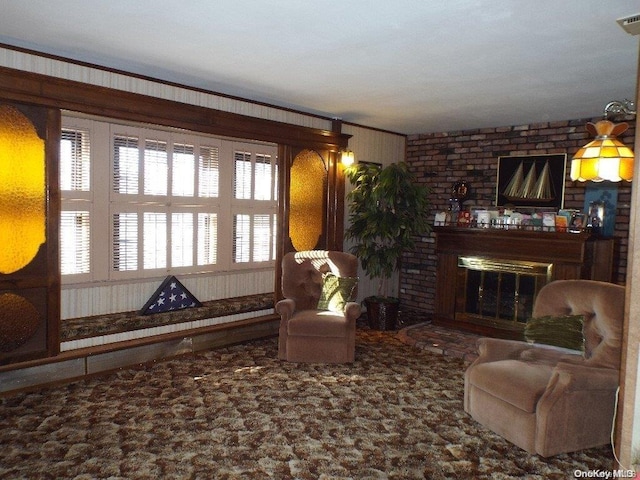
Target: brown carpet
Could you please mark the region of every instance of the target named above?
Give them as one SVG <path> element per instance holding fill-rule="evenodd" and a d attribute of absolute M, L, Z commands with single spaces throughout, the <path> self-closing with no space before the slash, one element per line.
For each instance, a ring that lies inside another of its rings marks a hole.
<path fill-rule="evenodd" d="M 571 479 L 575 470 L 611 469 L 613 457 L 609 446 L 545 459 L 530 455 L 478 425 L 462 411 L 464 360 L 427 352 L 401 343 L 394 332 L 358 331 L 356 361 L 353 365 L 310 365 L 286 363 L 276 360 L 277 339 L 267 339 L 183 357 L 80 382 L 0 399 L 0 478 L 25 479 L 347 479 Z"/>

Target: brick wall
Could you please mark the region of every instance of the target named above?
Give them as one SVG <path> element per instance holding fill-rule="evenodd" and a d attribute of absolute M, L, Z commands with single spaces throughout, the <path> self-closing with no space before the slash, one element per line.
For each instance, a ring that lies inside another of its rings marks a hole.
<path fill-rule="evenodd" d="M 452 184 L 463 179 L 470 183 L 471 195 L 464 205 L 476 205 L 482 207 L 494 206 L 496 192 L 498 156 L 553 154 L 567 153 L 564 208 L 583 210 L 585 184 L 570 181 L 569 170 L 571 158 L 579 148 L 592 139 L 584 127 L 587 121 L 596 122 L 602 118 L 594 118 L 475 130 L 411 135 L 407 142 L 407 162 L 411 170 L 416 173 L 419 182 L 431 187 L 431 218 L 436 212 L 447 210 Z M 433 234 L 421 238 L 415 251 L 404 253 L 400 284 L 400 297 L 405 309 L 429 314 L 433 313 L 435 290 L 436 258 L 434 250 L 435 238 Z M 625 284 L 631 193 L 631 184 L 626 181 L 618 184 L 618 195 L 615 230 L 614 282 Z M 627 146 L 634 147 L 635 119 L 627 119 L 631 127 L 620 138 Z"/>

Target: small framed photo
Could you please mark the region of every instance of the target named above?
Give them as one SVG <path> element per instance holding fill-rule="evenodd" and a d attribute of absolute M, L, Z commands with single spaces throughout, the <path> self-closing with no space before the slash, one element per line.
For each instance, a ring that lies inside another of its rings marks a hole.
<path fill-rule="evenodd" d="M 543 231 L 551 232 L 556 230 L 556 214 L 553 212 L 544 212 L 542 216 L 542 221 Z"/>
<path fill-rule="evenodd" d="M 458 217 L 457 222 L 458 226 L 462 226 L 465 227 L 470 226 L 471 220 L 471 212 L 467 210 L 463 210 L 458 213 Z"/>
<path fill-rule="evenodd" d="M 478 228 L 489 228 L 491 223 L 491 215 L 489 211 L 487 210 L 478 210 L 477 213 L 477 219 L 476 223 Z"/>
<path fill-rule="evenodd" d="M 568 227 L 568 219 L 566 216 L 562 215 L 556 215 L 555 221 L 555 225 L 556 231 L 561 232 L 566 232 Z"/>

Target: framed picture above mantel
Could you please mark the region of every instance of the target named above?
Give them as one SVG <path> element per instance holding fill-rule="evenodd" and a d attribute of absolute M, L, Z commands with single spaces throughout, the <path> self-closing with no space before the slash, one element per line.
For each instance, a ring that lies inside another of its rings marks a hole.
<path fill-rule="evenodd" d="M 542 154 L 541 155 L 511 156 L 502 156 L 498 158 L 496 198 L 495 204 L 499 207 L 508 206 L 558 211 L 563 208 L 565 178 L 567 154 Z"/>

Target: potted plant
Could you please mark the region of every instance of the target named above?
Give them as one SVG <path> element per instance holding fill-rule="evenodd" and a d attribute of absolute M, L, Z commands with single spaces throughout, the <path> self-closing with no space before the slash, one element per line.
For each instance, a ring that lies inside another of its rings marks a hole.
<path fill-rule="evenodd" d="M 399 269 L 403 252 L 414 248 L 417 236 L 432 231 L 427 216 L 429 205 L 428 195 L 431 190 L 427 187 L 416 183 L 414 175 L 409 171 L 406 162 L 392 163 L 383 169 L 379 166 L 365 163 L 355 165 L 346 169 L 345 174 L 353 186 L 353 190 L 348 193 L 349 225 L 345 233 L 345 238 L 353 242 L 349 250 L 360 259 L 362 267 L 369 278 L 378 280 L 377 295 L 368 297 L 364 301 L 371 328 L 382 330 L 396 329 L 399 306 L 399 299 L 389 295 L 389 281 L 395 271 Z"/>

